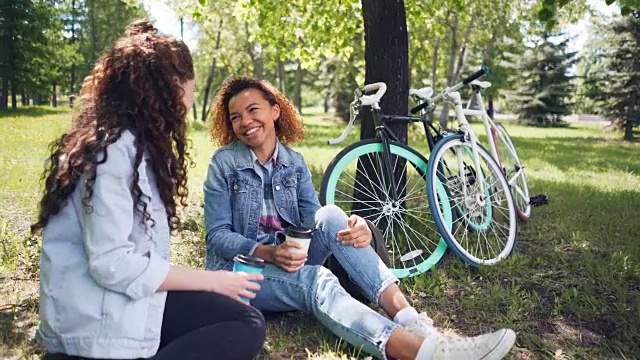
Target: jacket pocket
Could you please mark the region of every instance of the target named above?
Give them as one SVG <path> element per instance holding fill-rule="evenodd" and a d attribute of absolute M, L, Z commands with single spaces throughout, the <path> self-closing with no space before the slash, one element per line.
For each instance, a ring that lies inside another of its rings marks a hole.
<path fill-rule="evenodd" d="M 148 312 L 150 297 L 146 297 L 136 300 L 132 300 L 126 295 L 111 291 L 106 290 L 104 296 L 102 312 L 103 322 L 101 336 L 108 338 L 120 338 L 145 339 L 145 330 L 149 316 Z"/>
<path fill-rule="evenodd" d="M 239 215 L 243 214 L 249 200 L 250 186 L 247 180 L 242 179 L 235 177 L 230 177 L 228 180 L 228 184 L 231 201 L 231 205 L 233 212 Z"/>
<path fill-rule="evenodd" d="M 299 222 L 298 203 L 298 180 L 296 176 L 292 176 L 284 179 L 283 183 L 285 192 L 286 201 L 286 205 L 288 209 L 287 213 L 290 215 L 291 219 L 290 221 L 293 221 L 293 224 Z"/>

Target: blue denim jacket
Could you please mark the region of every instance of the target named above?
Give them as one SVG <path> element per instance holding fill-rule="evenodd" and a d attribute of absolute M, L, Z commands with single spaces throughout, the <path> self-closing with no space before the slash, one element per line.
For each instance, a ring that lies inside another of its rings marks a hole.
<path fill-rule="evenodd" d="M 206 179 L 204 184 L 205 224 L 207 249 L 206 254 L 206 269 L 231 269 L 233 256 L 240 254 L 248 255 L 256 243 L 263 199 L 263 187 L 261 178 L 254 169 L 250 149 L 238 140 L 217 150 L 211 158 Z M 311 179 L 311 175 L 301 154 L 278 142 L 278 154 L 272 178 L 272 187 L 276 208 L 281 218 L 291 225 L 313 227 L 315 213 L 321 207 Z"/>
<path fill-rule="evenodd" d="M 169 245 L 170 235 L 163 202 L 160 198 L 150 162 L 144 156 L 139 168 L 139 185 L 144 195 L 150 196 L 148 211 L 156 226 L 148 229 L 141 221 L 141 216 L 133 211 L 134 201 L 130 191 L 135 153 L 134 135 L 127 131 L 114 143 L 107 148 L 107 162 L 98 166 L 91 204 L 94 210 L 87 214 L 81 203 L 87 189 L 81 181 L 61 211 L 50 219 L 44 230 L 40 262 L 40 326 L 38 333 L 48 351 L 93 358 L 148 358 L 157 352 L 166 296 L 166 292 L 155 292 L 169 272 Z"/>

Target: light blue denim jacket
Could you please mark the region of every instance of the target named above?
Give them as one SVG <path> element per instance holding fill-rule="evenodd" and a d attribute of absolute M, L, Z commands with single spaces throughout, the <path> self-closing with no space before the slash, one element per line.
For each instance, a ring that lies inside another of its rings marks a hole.
<path fill-rule="evenodd" d="M 155 292 L 169 272 L 169 246 L 170 234 L 163 203 L 158 192 L 152 167 L 145 154 L 139 168 L 139 184 L 144 194 L 150 197 L 148 211 L 155 223 L 154 228 L 147 228 L 141 221 L 141 216 L 134 212 L 134 200 L 129 189 L 132 181 L 135 152 L 134 135 L 126 130 L 121 138 L 107 148 L 107 162 L 98 166 L 91 202 L 94 211 L 87 213 L 81 203 L 86 191 L 84 183 L 79 184 L 61 211 L 50 219 L 44 230 L 40 263 L 40 326 L 38 333 L 49 352 L 99 358 L 147 358 L 157 353 L 166 296 L 166 292 Z"/>
<path fill-rule="evenodd" d="M 206 243 L 206 269 L 231 269 L 233 256 L 240 254 L 248 255 L 256 243 L 263 200 L 263 187 L 261 177 L 254 169 L 251 153 L 248 147 L 238 140 L 217 150 L 211 158 L 204 186 Z M 313 227 L 315 213 L 321 207 L 311 179 L 311 175 L 301 154 L 278 142 L 278 154 L 272 177 L 272 187 L 276 208 L 281 218 L 291 225 Z"/>

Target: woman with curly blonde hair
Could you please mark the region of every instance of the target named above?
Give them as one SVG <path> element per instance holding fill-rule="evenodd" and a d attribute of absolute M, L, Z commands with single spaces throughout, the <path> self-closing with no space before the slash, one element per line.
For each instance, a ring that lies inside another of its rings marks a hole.
<path fill-rule="evenodd" d="M 242 297 L 251 298 L 263 276 L 254 274 L 198 270 L 171 266 L 169 259 L 170 234 L 180 226 L 176 207 L 187 205 L 187 167 L 190 163 L 185 135 L 187 109 L 192 105 L 195 84 L 192 57 L 186 45 L 175 38 L 156 34 L 156 30 L 147 20 L 133 22 L 127 32 L 100 58 L 81 88 L 81 109 L 71 129 L 53 143 L 43 176 L 45 185 L 37 220 L 31 232 L 43 234 L 40 268 L 40 326 L 38 333 L 48 352 L 44 359 L 81 359 L 90 358 L 113 359 L 210 359 L 214 352 L 224 359 L 251 359 L 260 351 L 265 335 L 263 315 L 242 301 Z"/>
<path fill-rule="evenodd" d="M 508 352 L 515 339 L 513 331 L 506 329 L 472 338 L 455 338 L 444 336 L 433 327 L 431 319 L 425 313 L 419 314 L 409 303 L 397 285 L 398 281 L 370 246 L 372 235 L 369 224 L 357 215 L 347 216 L 338 206 L 330 205 L 321 207 L 312 182 L 310 172 L 302 156 L 288 146 L 302 138 L 302 123 L 294 108 L 284 95 L 265 81 L 238 76 L 224 83 L 214 101 L 210 136 L 222 146 L 212 156 L 204 186 L 207 269 L 231 269 L 234 257 L 239 255 L 256 257 L 267 263 L 263 271 L 264 279 L 261 289 L 251 303 L 259 309 L 274 312 L 298 310 L 310 312 L 333 333 L 356 347 L 378 358 L 417 359 L 498 359 Z M 331 272 L 322 265 L 331 253 L 372 302 L 379 305 L 390 318 L 385 317 L 351 297 Z M 282 235 L 283 230 L 299 240 L 294 240 Z M 311 237 L 306 243 L 298 239 Z"/>

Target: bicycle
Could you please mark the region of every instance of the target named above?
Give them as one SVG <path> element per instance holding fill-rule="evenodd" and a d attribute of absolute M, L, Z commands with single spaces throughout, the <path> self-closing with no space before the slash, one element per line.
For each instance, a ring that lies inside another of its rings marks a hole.
<path fill-rule="evenodd" d="M 530 219 L 532 206 L 524 167 L 521 162 L 516 150 L 515 146 L 505 127 L 500 123 L 494 122 L 488 115 L 482 97 L 481 91 L 491 86 L 491 82 L 475 80 L 469 84 L 472 89 L 472 94 L 468 101 L 467 105 L 463 110 L 464 116 L 477 116 L 482 119 L 490 150 L 494 158 L 503 169 L 503 171 L 508 180 L 515 203 L 517 215 L 523 221 Z M 413 95 L 423 101 L 428 101 L 433 91 L 428 87 L 413 91 Z M 478 109 L 472 109 L 471 106 L 474 103 L 478 106 Z"/>
<path fill-rule="evenodd" d="M 350 106 L 350 119 L 347 127 L 337 139 L 328 140 L 331 145 L 341 143 L 353 129 L 360 106 L 370 106 L 377 135 L 375 138 L 358 141 L 341 150 L 332 160 L 323 176 L 320 193 L 320 203 L 338 205 L 348 213 L 357 214 L 371 221 L 382 231 L 388 247 L 391 271 L 399 278 L 415 276 L 428 271 L 440 261 L 448 248 L 433 219 L 427 196 L 427 159 L 416 150 L 398 141 L 397 136 L 385 125 L 389 122 L 423 122 L 427 136 L 427 141 L 431 144 L 435 143 L 429 130 L 430 123 L 424 117 L 385 115 L 380 110 L 379 102 L 386 91 L 386 83 L 367 84 L 362 90 L 356 89 L 354 99 Z M 434 190 L 442 201 L 438 205 L 442 220 L 447 224 L 453 224 L 453 212 L 444 185 L 435 185 Z M 371 95 L 364 95 L 365 92 L 376 92 Z"/>
<path fill-rule="evenodd" d="M 411 109 L 412 114 L 422 110 L 426 114 L 432 113 L 440 100 L 452 101 L 460 129 L 445 133 L 443 139 L 435 145 L 428 160 L 427 189 L 429 204 L 433 210 L 434 220 L 445 241 L 458 256 L 471 266 L 494 265 L 512 253 L 517 237 L 517 221 L 516 208 L 510 186 L 501 167 L 492 154 L 483 147 L 468 123 L 458 90 L 485 74 L 489 70 L 483 67 L 480 71 L 459 83 L 448 88 L 438 95 Z M 442 201 L 437 190 L 442 183 L 447 190 L 447 194 L 458 216 L 451 225 L 437 206 Z"/>

